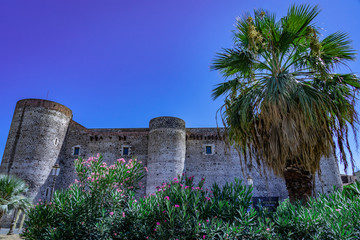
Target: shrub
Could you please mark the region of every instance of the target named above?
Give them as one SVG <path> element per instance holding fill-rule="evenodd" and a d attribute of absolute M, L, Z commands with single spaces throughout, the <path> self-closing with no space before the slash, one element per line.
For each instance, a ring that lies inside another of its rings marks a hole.
<path fill-rule="evenodd" d="M 137 219 L 133 223 L 135 231 L 132 233 L 133 239 L 141 239 L 145 236 L 149 239 L 204 239 L 202 238 L 213 239 L 226 234 L 224 228 L 229 226 L 236 221 L 243 223 L 242 227 L 237 230 L 244 232 L 248 231 L 250 226 L 254 225 L 255 215 L 255 210 L 248 211 L 251 204 L 251 188 L 241 185 L 241 181 L 236 178 L 234 183 L 228 183 L 221 190 L 215 183 L 211 189 L 204 189 L 203 186 L 206 179 L 202 179 L 196 186 L 193 181 L 194 177 L 174 178 L 171 182 L 162 184 L 154 194 L 129 203 L 129 207 L 131 219 Z"/>
<path fill-rule="evenodd" d="M 274 230 L 279 238 L 280 239 L 360 239 L 360 199 L 355 195 L 351 193 L 347 193 L 336 191 L 328 196 L 324 195 L 321 195 L 316 198 L 311 198 L 306 205 L 302 205 L 299 203 L 292 204 L 288 201 L 282 202 L 273 216 L 274 226 Z"/>
<path fill-rule="evenodd" d="M 102 157 L 98 155 L 97 157 L 92 157 L 85 161 L 80 158 L 75 161 L 75 167 L 78 178 L 68 189 L 60 191 L 56 191 L 53 198 L 53 202 L 44 202 L 40 201 L 29 213 L 26 223 L 27 227 L 23 235 L 27 239 L 111 239 L 114 234 L 114 219 L 117 219 L 116 224 L 121 224 L 121 217 L 125 211 L 126 203 L 134 198 L 133 191 L 139 188 L 138 182 L 143 178 L 144 174 L 142 164 L 134 160 L 130 160 L 127 164 L 124 159 L 120 159 L 113 165 L 107 166 Z"/>
<path fill-rule="evenodd" d="M 144 177 L 143 166 L 135 160 L 126 161 L 120 158 L 115 164 L 108 167 L 103 161 L 101 155 L 84 161 L 80 159 L 76 160 L 75 165 L 78 178 L 67 190 L 56 191 L 52 202 L 40 202 L 30 211 L 24 238 L 29 239 L 120 239 L 128 240 L 147 239 L 257 239 L 275 239 L 279 240 L 292 239 L 360 239 L 360 211 L 359 184 L 347 188 L 342 192 L 337 191 L 328 196 L 320 195 L 316 198 L 312 198 L 304 205 L 298 202 L 293 204 L 286 200 L 281 203 L 275 212 L 267 212 L 264 208 L 257 211 L 251 207 L 252 188 L 241 184 L 241 180 L 235 179 L 233 183 L 226 183 L 221 189 L 216 183 L 209 189 L 204 188 L 205 179 L 201 179 L 196 185 L 193 177 L 180 176 L 157 187 L 157 192 L 139 199 L 135 199 L 135 190 L 139 188 L 138 182 Z"/>

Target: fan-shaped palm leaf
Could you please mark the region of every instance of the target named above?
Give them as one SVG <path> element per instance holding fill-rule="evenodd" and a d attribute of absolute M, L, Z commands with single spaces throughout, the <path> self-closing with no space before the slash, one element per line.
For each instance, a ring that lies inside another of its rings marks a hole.
<path fill-rule="evenodd" d="M 353 165 L 352 155 L 348 139 L 348 126 L 355 128 L 357 121 L 357 114 L 354 107 L 355 95 L 360 87 L 359 78 L 353 74 L 336 74 L 331 72 L 355 59 L 355 51 L 351 46 L 348 34 L 337 32 L 319 40 L 319 29 L 313 22 L 320 11 L 317 6 L 303 5 L 292 5 L 286 16 L 277 21 L 275 16 L 261 10 L 256 10 L 253 17 L 248 14 L 237 20 L 234 38 L 235 48 L 225 49 L 217 55 L 210 68 L 220 71 L 227 81 L 217 85 L 212 94 L 214 99 L 226 95 L 225 103 L 220 111 L 230 143 L 242 150 L 246 161 L 253 159 L 269 168 L 277 175 L 285 177 L 291 202 L 295 199 L 306 199 L 312 192 L 312 176 L 320 167 L 320 157 L 332 154 L 337 144 L 341 159 L 348 167 L 345 149 L 350 153 L 350 161 Z M 290 182 L 291 178 L 297 179 L 297 183 Z M 299 191 L 300 187 L 306 190 Z"/>

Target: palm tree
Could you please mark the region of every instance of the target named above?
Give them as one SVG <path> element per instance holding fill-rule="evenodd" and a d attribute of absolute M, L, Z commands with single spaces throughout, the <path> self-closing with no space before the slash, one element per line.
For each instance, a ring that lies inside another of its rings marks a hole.
<path fill-rule="evenodd" d="M 307 196 L 311 196 L 313 187 L 313 175 L 320 170 L 320 157 L 334 154 L 337 146 L 341 160 L 347 169 L 349 162 L 354 165 L 348 138 L 349 127 L 356 133 L 357 115 L 354 105 L 356 92 L 360 89 L 360 79 L 352 73 L 336 74 L 334 70 L 340 67 L 347 66 L 347 62 L 355 60 L 355 50 L 351 47 L 349 37 L 346 33 L 336 32 L 320 40 L 319 28 L 313 23 L 320 11 L 318 6 L 302 5 L 294 5 L 289 8 L 286 16 L 277 21 L 275 15 L 262 10 L 255 10 L 253 17 L 249 14 L 237 19 L 233 48 L 228 48 L 217 54 L 211 66 L 212 70 L 219 70 L 226 81 L 214 87 L 212 94 L 214 99 L 224 95 L 226 100 L 219 110 L 230 144 L 240 149 L 246 162 L 251 164 L 252 159 L 273 171 L 275 175 L 284 177 L 289 195 L 290 201 L 299 200 L 307 201 Z M 346 149 L 350 154 L 350 160 L 345 156 Z"/>
<path fill-rule="evenodd" d="M 12 210 L 19 209 L 24 211 L 31 206 L 30 200 L 24 196 L 28 189 L 28 188 L 24 181 L 16 177 L 9 175 L 0 175 L 0 220 L 7 213 Z"/>

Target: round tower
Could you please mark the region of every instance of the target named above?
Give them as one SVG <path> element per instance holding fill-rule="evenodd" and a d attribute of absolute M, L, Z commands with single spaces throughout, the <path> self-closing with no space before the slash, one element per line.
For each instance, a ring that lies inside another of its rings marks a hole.
<path fill-rule="evenodd" d="M 26 181 L 29 185 L 28 197 L 33 198 L 37 195 L 41 187 L 45 182 L 48 177 L 53 166 L 56 162 L 68 128 L 72 115 L 72 111 L 68 108 L 58 103 L 46 100 L 38 99 L 25 99 L 17 102 L 3 156 L 0 168 L 0 174 L 7 174 L 14 175 Z"/>
<path fill-rule="evenodd" d="M 186 135 L 185 122 L 181 119 L 173 117 L 159 117 L 151 120 L 149 126 L 148 160 L 147 163 L 148 170 L 147 179 L 146 194 L 152 193 L 156 190 L 156 186 L 160 186 L 163 181 L 168 181 L 182 174 L 184 167 L 186 147 Z"/>

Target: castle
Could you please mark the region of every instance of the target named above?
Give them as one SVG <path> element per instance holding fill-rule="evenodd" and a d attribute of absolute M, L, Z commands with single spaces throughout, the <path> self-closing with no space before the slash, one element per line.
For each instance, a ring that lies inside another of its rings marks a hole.
<path fill-rule="evenodd" d="M 195 176 L 195 181 L 206 177 L 206 186 L 210 186 L 215 182 L 222 186 L 225 182 L 233 181 L 235 177 L 242 179 L 243 183 L 247 184 L 250 177 L 253 181 L 253 196 L 277 197 L 281 200 L 287 197 L 287 192 L 284 180 L 269 173 L 262 175 L 262 168 L 255 165 L 250 171 L 240 164 L 240 157 L 236 149 L 226 147 L 218 128 L 186 128 L 184 120 L 173 117 L 159 117 L 151 120 L 148 128 L 117 128 L 109 129 L 105 128 L 89 129 L 72 120 L 72 111 L 67 107 L 52 101 L 37 99 L 25 99 L 17 102 L 0 168 L 0 173 L 15 175 L 25 180 L 30 185 L 29 197 L 36 199 L 48 199 L 55 179 L 49 174 L 55 163 L 60 165 L 60 173 L 56 180 L 55 189 L 67 188 L 75 180 L 74 160 L 80 156 L 86 158 L 101 153 L 108 165 L 120 158 L 129 159 L 135 156 L 148 170 L 144 183 L 145 188 L 141 190 L 139 194 L 143 195 L 153 192 L 157 186 L 161 184 L 163 180 L 169 180 L 184 172 L 190 176 Z M 341 188 L 341 181 L 338 167 L 335 157 L 321 159 L 322 182 L 315 175 L 315 191 L 329 193 L 334 185 Z"/>

